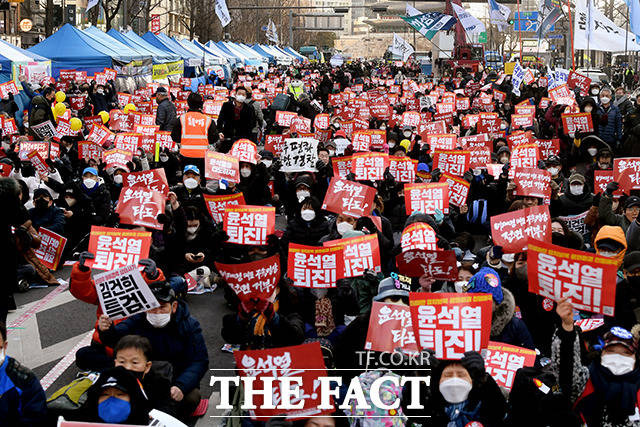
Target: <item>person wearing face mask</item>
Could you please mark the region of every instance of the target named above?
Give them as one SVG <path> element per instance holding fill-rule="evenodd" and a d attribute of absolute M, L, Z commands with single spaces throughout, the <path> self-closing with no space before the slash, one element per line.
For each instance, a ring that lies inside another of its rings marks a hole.
<path fill-rule="evenodd" d="M 93 225 L 106 225 L 112 214 L 112 208 L 111 197 L 109 191 L 105 185 L 103 178 L 99 177 L 97 169 L 93 167 L 88 167 L 83 170 L 81 183 L 78 183 L 79 193 L 83 200 L 83 204 L 88 204 L 91 217 L 89 222 Z"/>
<path fill-rule="evenodd" d="M 159 86 L 156 91 L 155 95 L 157 104 L 156 119 L 156 125 L 158 125 L 160 131 L 171 131 L 177 115 L 175 106 L 171 101 L 170 97 L 167 90 L 164 86 Z"/>
<path fill-rule="evenodd" d="M 552 182 L 553 180 L 561 188 L 564 183 L 565 177 L 562 171 L 562 166 L 561 161 L 559 157 L 555 155 L 551 155 L 545 161 L 546 170 L 550 173 Z"/>
<path fill-rule="evenodd" d="M 282 244 L 283 248 L 287 248 L 290 242 L 303 245 L 316 246 L 320 244 L 320 239 L 329 233 L 329 224 L 325 217 L 321 214 L 320 202 L 314 197 L 305 197 L 300 205 L 300 210 L 293 216 L 288 221 L 286 229 L 282 238 Z"/>
<path fill-rule="evenodd" d="M 217 142 L 219 138 L 222 139 L 218 132 L 218 128 L 215 121 L 208 116 L 202 113 L 204 100 L 200 94 L 193 92 L 187 97 L 188 112 L 174 119 L 171 132 L 171 137 L 180 147 L 180 154 L 183 158 L 183 164 L 193 163 L 203 168 L 205 153 L 209 147 Z"/>
<path fill-rule="evenodd" d="M 334 222 L 331 226 L 329 234 L 326 235 L 319 240 L 322 244 L 326 241 L 340 239 L 346 232 L 355 230 L 356 220 L 357 219 L 345 214 L 339 214 L 336 218 Z"/>
<path fill-rule="evenodd" d="M 171 188 L 171 191 L 175 193 L 181 206 L 185 207 L 192 206 L 198 208 L 203 212 L 207 212 L 207 210 L 203 195 L 203 191 L 201 185 L 201 180 L 200 169 L 196 166 L 192 164 L 188 164 L 183 168 L 182 179 L 182 183 Z"/>
<path fill-rule="evenodd" d="M 573 173 L 568 180 L 569 184 L 567 190 L 558 199 L 552 199 L 550 208 L 552 216 L 563 216 L 578 215 L 589 210 L 593 203 L 593 196 L 585 184 L 585 179 L 581 174 Z"/>
<path fill-rule="evenodd" d="M 32 371 L 7 354 L 8 343 L 7 338 L 7 329 L 4 322 L 0 320 L 0 418 L 2 425 L 19 427 L 36 426 L 44 426 L 47 418 L 47 407 L 45 393 L 38 379 Z"/>
<path fill-rule="evenodd" d="M 597 254 L 601 256 L 614 259 L 619 267 L 622 263 L 623 259 L 627 250 L 627 242 L 622 227 L 606 225 L 600 228 L 594 240 L 594 244 Z"/>
<path fill-rule="evenodd" d="M 246 102 L 248 92 L 244 85 L 236 88 L 235 98 L 224 103 L 220 111 L 217 126 L 221 133 L 220 138 L 221 140 L 225 139 L 229 141 L 230 148 L 230 143 L 242 138 L 251 139 L 251 131 L 255 128 L 257 120 L 255 110 L 252 106 L 249 106 Z M 225 152 L 228 151 L 228 147 L 226 150 L 220 149 Z"/>
<path fill-rule="evenodd" d="M 495 269 L 487 267 L 482 267 L 463 288 L 464 292 L 471 293 L 483 292 L 492 294 L 493 298 L 493 310 L 490 336 L 492 341 L 496 341 L 527 348 L 534 349 L 535 347 L 532 337 L 525 323 L 515 315 L 516 302 L 513 293 L 507 289 L 502 287 L 502 282 Z"/>
<path fill-rule="evenodd" d="M 271 191 L 268 186 L 269 174 L 265 165 L 256 161 L 252 163 L 240 161 L 240 183 L 237 184 L 238 191 L 242 192 L 244 196 L 246 204 L 251 205 L 259 205 L 263 206 L 272 203 Z"/>
<path fill-rule="evenodd" d="M 620 188 L 618 182 L 610 182 L 607 185 L 600 199 L 599 206 L 599 219 L 602 224 L 621 227 L 624 233 L 626 233 L 631 223 L 637 219 L 640 211 L 640 198 L 637 196 L 630 196 L 624 201 L 622 214 L 618 214 L 614 213 L 612 208 L 613 202 L 613 193 Z"/>
<path fill-rule="evenodd" d="M 614 105 L 617 106 L 620 111 L 623 121 L 624 121 L 628 114 L 632 112 L 634 108 L 634 106 L 627 93 L 624 87 L 618 87 L 615 91 L 615 96 Z"/>
<path fill-rule="evenodd" d="M 149 424 L 149 413 L 152 408 L 145 391 L 132 373 L 123 367 L 114 367 L 103 372 L 95 383 L 87 391 L 87 399 L 79 410 L 65 417 L 77 421 L 93 422 L 114 424 L 145 425 Z"/>
<path fill-rule="evenodd" d="M 113 107 L 113 97 L 115 92 L 110 84 L 106 85 L 95 85 L 92 92 L 90 94 L 91 103 L 95 106 L 95 111 L 110 111 Z"/>
<path fill-rule="evenodd" d="M 34 191 L 34 208 L 29 210 L 29 215 L 32 221 L 33 226 L 37 231 L 41 226 L 58 234 L 64 234 L 65 222 L 65 218 L 62 210 L 54 205 L 51 195 L 47 189 L 43 188 L 39 188 Z"/>
<path fill-rule="evenodd" d="M 175 228 L 179 236 L 177 240 L 175 247 L 167 249 L 170 254 L 168 258 L 171 266 L 171 271 L 183 275 L 199 267 L 211 265 L 216 254 L 216 250 L 222 242 L 223 235 L 217 229 L 212 222 L 209 217 L 204 215 L 202 211 L 193 206 L 188 206 L 183 208 L 179 207 L 176 216 Z"/>
<path fill-rule="evenodd" d="M 114 204 L 119 200 L 120 194 L 123 187 L 124 178 L 124 174 L 129 172 L 128 167 L 123 165 L 118 165 L 114 167 L 113 174 L 109 183 L 109 188 L 111 199 Z"/>
<path fill-rule="evenodd" d="M 605 334 L 600 357 L 587 366 L 583 365 L 581 355 L 582 333 L 574 327 L 574 309 L 568 297 L 558 300 L 556 311 L 561 321 L 561 325 L 552 337 L 552 368 L 558 374 L 563 392 L 570 397 L 574 408 L 584 423 L 589 426 L 639 426 L 638 407 L 640 403 L 637 398 L 640 388 L 640 372 L 637 361 L 637 343 L 630 332 L 620 327 L 614 327 Z"/>
<path fill-rule="evenodd" d="M 622 117 L 618 108 L 612 102 L 612 94 L 610 88 L 605 88 L 600 91 L 599 104 L 599 108 L 600 120 L 597 127 L 597 134 L 601 139 L 612 147 L 617 147 L 622 138 Z"/>
<path fill-rule="evenodd" d="M 165 281 L 154 281 L 149 287 L 160 304 L 157 308 L 127 318 L 116 325 L 105 315 L 100 316 L 98 324 L 99 334 L 105 344 L 115 346 L 119 339 L 127 335 L 138 335 L 146 338 L 150 341 L 155 360 L 167 361 L 173 368 L 171 391 L 171 397 L 177 404 L 178 418 L 183 419 L 189 416 L 200 402 L 201 397 L 199 387 L 201 380 L 207 372 L 209 361 L 207 350 L 199 322 L 191 316 L 185 302 L 177 299 L 171 286 Z"/>
<path fill-rule="evenodd" d="M 509 163 L 511 155 L 511 153 L 508 147 L 504 146 L 498 149 L 496 156 L 499 163 L 504 165 L 505 164 Z"/>
<path fill-rule="evenodd" d="M 114 363 L 115 367 L 123 367 L 138 380 L 141 382 L 144 391 L 149 401 L 151 407 L 174 416 L 176 412 L 176 403 L 171 397 L 171 384 L 170 379 L 160 374 L 164 367 L 164 362 L 156 362 L 157 368 L 152 361 L 152 349 L 151 344 L 147 338 L 136 335 L 127 335 L 120 339 L 114 349 Z"/>
<path fill-rule="evenodd" d="M 410 416 L 412 421 L 426 425 L 456 427 L 461 427 L 473 425 L 494 426 L 502 426 L 508 409 L 506 400 L 499 387 L 491 375 L 486 372 L 483 358 L 478 352 L 468 351 L 461 359 L 450 361 L 431 358 L 431 380 L 429 386 L 421 384 L 419 388 L 420 403 L 425 409 L 409 409 L 408 406 L 414 396 L 410 386 L 406 385 L 403 388 L 401 406 L 405 414 Z"/>
<path fill-rule="evenodd" d="M 594 182 L 594 172 L 602 170 L 611 170 L 613 167 L 613 155 L 611 150 L 608 146 L 604 146 L 599 148 L 593 161 L 588 165 L 584 174 L 587 182 Z"/>

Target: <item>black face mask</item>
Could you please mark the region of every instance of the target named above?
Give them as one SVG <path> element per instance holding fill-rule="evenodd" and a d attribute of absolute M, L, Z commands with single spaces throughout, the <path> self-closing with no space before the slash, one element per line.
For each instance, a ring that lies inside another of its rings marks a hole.
<path fill-rule="evenodd" d="M 526 266 L 524 267 L 516 267 L 515 270 L 515 274 L 517 278 L 526 282 L 528 279 L 528 275 L 527 268 Z"/>
<path fill-rule="evenodd" d="M 562 234 L 558 232 L 552 232 L 552 244 L 556 245 L 563 246 L 563 244 L 566 240 L 565 236 Z"/>
<path fill-rule="evenodd" d="M 142 381 L 145 374 L 145 372 L 144 371 L 140 372 L 137 371 L 127 370 L 132 376 L 140 381 Z"/>
<path fill-rule="evenodd" d="M 48 200 L 47 200 L 43 198 L 40 198 L 36 200 L 35 199 L 34 204 L 35 208 L 40 209 L 44 209 L 48 208 Z"/>

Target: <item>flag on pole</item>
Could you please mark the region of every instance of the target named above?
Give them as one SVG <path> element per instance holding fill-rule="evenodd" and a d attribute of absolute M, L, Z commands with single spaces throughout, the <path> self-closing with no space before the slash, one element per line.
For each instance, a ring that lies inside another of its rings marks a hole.
<path fill-rule="evenodd" d="M 636 37 L 632 31 L 628 33 L 623 29 L 619 27 L 602 13 L 598 8 L 594 6 L 592 1 L 576 0 L 574 32 L 574 49 L 588 50 L 586 49 L 612 52 L 631 51 L 640 51 L 640 46 L 636 41 Z"/>
<path fill-rule="evenodd" d="M 462 7 L 452 2 L 451 5 L 456 14 L 458 19 L 461 23 L 466 33 L 470 35 L 473 34 L 479 34 L 486 31 L 486 27 L 482 22 L 472 15 Z"/>
<path fill-rule="evenodd" d="M 560 0 L 540 0 L 539 7 L 540 11 L 538 15 L 538 21 L 537 38 L 541 40 L 544 36 L 562 15 L 562 12 Z"/>
<path fill-rule="evenodd" d="M 269 18 L 269 22 L 267 26 L 266 33 L 266 38 L 270 41 L 277 44 L 279 43 L 278 32 L 277 34 L 277 29 L 274 22 L 270 19 Z"/>
<path fill-rule="evenodd" d="M 393 43 L 391 47 L 391 52 L 394 54 L 401 55 L 405 62 L 415 50 L 408 42 L 401 37 L 394 33 Z"/>
<path fill-rule="evenodd" d="M 455 24 L 457 22 L 455 18 L 449 15 L 437 12 L 429 12 L 420 15 L 410 16 L 402 16 L 401 18 L 406 21 L 409 25 L 425 37 L 430 40 L 434 37 L 437 32 L 441 30 L 450 30 Z"/>
<path fill-rule="evenodd" d="M 222 27 L 226 27 L 231 21 L 231 18 L 225 0 L 215 0 L 215 11 L 221 23 Z"/>
<path fill-rule="evenodd" d="M 488 0 L 490 15 L 490 22 L 497 25 L 498 29 L 501 31 L 507 26 L 507 21 L 511 13 L 510 8 L 504 5 L 499 4 L 496 0 Z"/>
<path fill-rule="evenodd" d="M 629 24 L 631 32 L 635 34 L 638 37 L 640 37 L 640 0 L 625 0 L 629 10 Z"/>
<path fill-rule="evenodd" d="M 98 5 L 100 0 L 89 0 L 87 4 L 87 6 L 85 10 L 85 13 L 89 11 L 92 8 L 97 5 Z"/>
<path fill-rule="evenodd" d="M 406 15 L 409 16 L 413 16 L 420 15 L 423 13 L 420 11 L 416 8 L 412 6 L 408 3 L 406 3 Z"/>

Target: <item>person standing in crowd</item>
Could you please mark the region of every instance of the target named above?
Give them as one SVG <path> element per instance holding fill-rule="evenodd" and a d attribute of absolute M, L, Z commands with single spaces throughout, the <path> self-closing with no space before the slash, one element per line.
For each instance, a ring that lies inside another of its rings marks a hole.
<path fill-rule="evenodd" d="M 187 99 L 188 111 L 184 114 L 174 120 L 171 132 L 171 136 L 174 142 L 180 145 L 180 155 L 184 158 L 187 163 L 194 162 L 203 168 L 204 162 L 205 152 L 213 145 L 217 142 L 219 137 L 215 121 L 208 116 L 202 113 L 203 99 L 201 95 L 197 93 L 190 93 Z"/>
<path fill-rule="evenodd" d="M 225 143 L 221 151 L 225 152 L 229 150 L 233 142 L 241 138 L 251 139 L 252 135 L 252 131 L 255 127 L 257 121 L 255 108 L 247 104 L 248 92 L 244 86 L 241 86 L 236 89 L 235 98 L 224 103 L 221 108 L 217 123 L 218 128 L 220 129 L 221 135 L 220 139 L 229 141 L 228 145 Z"/>
<path fill-rule="evenodd" d="M 156 113 L 156 125 L 158 125 L 160 131 L 171 131 L 177 116 L 175 106 L 171 101 L 170 96 L 165 87 L 161 86 L 157 90 L 155 95 L 158 106 Z"/>

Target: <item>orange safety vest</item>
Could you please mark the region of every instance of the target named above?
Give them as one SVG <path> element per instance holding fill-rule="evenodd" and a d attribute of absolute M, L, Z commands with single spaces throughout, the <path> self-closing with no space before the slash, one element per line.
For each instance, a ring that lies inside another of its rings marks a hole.
<path fill-rule="evenodd" d="M 208 138 L 208 130 L 211 123 L 211 118 L 203 113 L 190 111 L 180 117 L 181 129 L 181 143 L 180 152 L 182 156 L 193 158 L 204 158 L 209 145 Z"/>

